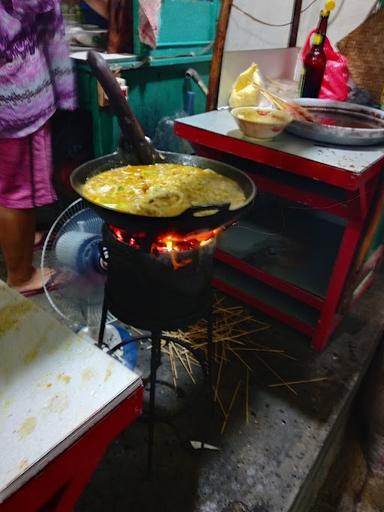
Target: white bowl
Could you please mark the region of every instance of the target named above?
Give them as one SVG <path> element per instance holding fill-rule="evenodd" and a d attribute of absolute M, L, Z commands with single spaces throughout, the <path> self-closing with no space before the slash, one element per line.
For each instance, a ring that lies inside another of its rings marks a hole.
<path fill-rule="evenodd" d="M 249 106 L 234 108 L 231 112 L 240 129 L 246 136 L 261 140 L 270 140 L 280 134 L 293 119 L 291 115 L 287 112 L 266 107 L 256 107 Z"/>
<path fill-rule="evenodd" d="M 87 47 L 104 47 L 104 43 L 106 40 L 108 30 L 101 29 L 89 30 L 91 29 L 86 30 L 80 29 L 82 30 L 77 31 L 72 35 L 72 39 L 74 42 Z"/>

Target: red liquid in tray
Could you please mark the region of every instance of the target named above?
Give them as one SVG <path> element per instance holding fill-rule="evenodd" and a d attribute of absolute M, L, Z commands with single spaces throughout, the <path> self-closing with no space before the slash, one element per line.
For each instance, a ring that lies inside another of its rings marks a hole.
<path fill-rule="evenodd" d="M 317 123 L 325 125 L 351 128 L 368 129 L 384 129 L 384 121 L 379 119 L 356 113 L 334 112 L 326 112 L 322 110 L 312 109 L 311 107 L 310 111 L 315 117 Z"/>

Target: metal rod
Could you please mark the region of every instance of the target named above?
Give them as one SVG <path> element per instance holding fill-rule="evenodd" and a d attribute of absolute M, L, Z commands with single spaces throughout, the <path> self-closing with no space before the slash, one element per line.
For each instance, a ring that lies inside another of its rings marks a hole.
<path fill-rule="evenodd" d="M 105 290 L 104 291 L 104 295 L 102 309 L 102 313 L 100 323 L 98 339 L 98 345 L 100 348 L 103 344 L 104 335 L 108 309 L 108 302 Z"/>
<path fill-rule="evenodd" d="M 185 73 L 185 77 L 192 80 L 196 83 L 206 97 L 208 94 L 208 89 L 201 77 L 199 73 L 193 68 L 189 68 Z"/>
<path fill-rule="evenodd" d="M 214 412 L 214 404 L 213 381 L 213 356 L 214 358 L 213 349 L 213 321 L 212 300 L 211 302 L 207 316 L 207 358 L 208 378 L 209 394 L 212 406 L 212 412 Z"/>
<path fill-rule="evenodd" d="M 152 339 L 151 355 L 150 382 L 149 416 L 148 421 L 148 451 L 147 468 L 149 476 L 152 474 L 153 452 L 154 436 L 155 412 L 156 381 L 157 369 L 160 363 L 161 343 L 161 331 L 152 332 L 151 340 Z"/>

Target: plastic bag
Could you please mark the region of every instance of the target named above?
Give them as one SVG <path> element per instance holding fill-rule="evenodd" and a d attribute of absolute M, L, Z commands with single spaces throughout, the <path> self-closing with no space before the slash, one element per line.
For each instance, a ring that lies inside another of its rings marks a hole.
<path fill-rule="evenodd" d="M 324 50 L 327 60 L 323 79 L 319 96 L 320 99 L 327 99 L 339 101 L 345 101 L 348 97 L 348 83 L 349 73 L 348 69 L 347 58 L 339 52 L 336 52 L 333 48 L 328 38 L 326 36 L 324 44 Z M 301 52 L 301 60 L 303 60 L 305 56 L 311 48 L 311 39 L 316 30 L 313 30 L 308 36 Z"/>
<path fill-rule="evenodd" d="M 260 98 L 260 92 L 258 86 L 263 84 L 257 64 L 251 63 L 253 64 L 240 74 L 233 85 L 231 91 L 229 98 L 229 106 L 233 108 L 236 107 L 254 105 L 258 105 Z"/>

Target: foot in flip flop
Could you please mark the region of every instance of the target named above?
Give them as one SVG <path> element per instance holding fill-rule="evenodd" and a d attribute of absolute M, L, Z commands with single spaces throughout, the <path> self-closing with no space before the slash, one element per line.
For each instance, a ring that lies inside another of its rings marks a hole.
<path fill-rule="evenodd" d="M 53 269 L 47 268 L 43 271 L 39 268 L 35 269 L 30 279 L 26 282 L 21 285 L 14 287 L 17 291 L 26 297 L 29 297 L 40 294 L 44 292 L 44 285 L 49 289 L 53 286 L 54 276 L 55 278 L 55 273 Z"/>

